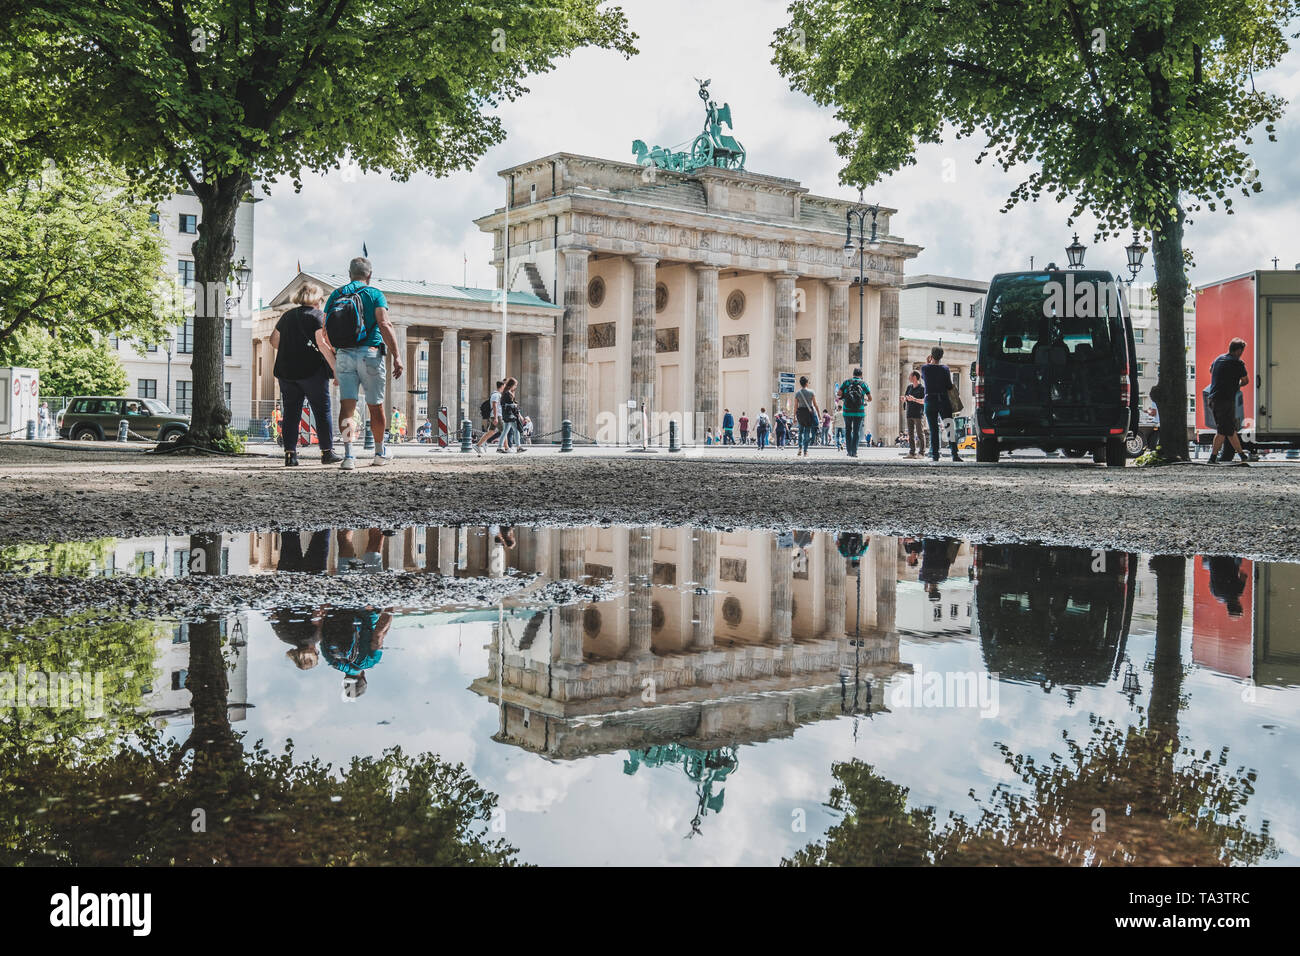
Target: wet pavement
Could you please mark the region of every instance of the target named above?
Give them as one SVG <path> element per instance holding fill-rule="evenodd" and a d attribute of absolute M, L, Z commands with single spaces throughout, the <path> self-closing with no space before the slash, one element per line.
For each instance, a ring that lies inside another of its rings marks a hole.
<path fill-rule="evenodd" d="M 495 526 L 172 536 L 0 547 L 0 578 L 69 589 L 94 580 L 97 605 L 13 622 L 0 635 L 0 850 L 5 862 L 424 862 L 751 865 L 846 863 L 1295 864 L 1300 861 L 1300 763 L 1300 565 L 1222 557 L 1151 557 L 1133 553 L 871 534 L 603 526 L 558 528 Z M 113 589 L 150 578 L 181 590 L 201 573 L 210 603 L 128 604 Z"/>

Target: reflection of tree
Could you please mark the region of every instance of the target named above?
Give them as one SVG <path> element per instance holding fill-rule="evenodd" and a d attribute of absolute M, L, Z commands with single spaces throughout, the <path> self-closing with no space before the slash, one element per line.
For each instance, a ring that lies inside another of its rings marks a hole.
<path fill-rule="evenodd" d="M 106 569 L 114 539 L 105 538 L 86 542 L 61 542 L 17 544 L 0 547 L 0 574 L 39 574 L 55 576 L 85 577 L 93 571 Z"/>
<path fill-rule="evenodd" d="M 871 767 L 857 760 L 832 767 L 835 783 L 827 806 L 843 816 L 824 839 L 797 852 L 787 865 L 896 865 L 912 863 L 956 864 L 1199 865 L 1250 864 L 1279 855 L 1266 820 L 1257 832 L 1248 827 L 1244 806 L 1254 791 L 1255 771 L 1228 767 L 1227 750 L 1194 752 L 1179 745 L 1178 726 L 1182 676 L 1181 645 L 1186 560 L 1175 556 L 1152 559 L 1157 581 L 1157 635 L 1150 704 L 1145 719 L 1127 728 L 1093 717 L 1090 738 L 1081 744 L 1064 734 L 1064 752 L 1042 763 L 1003 744 L 997 747 L 1023 787 L 997 786 L 972 821 L 953 814 L 942 829 L 936 827 L 933 809 L 907 810 L 907 790 L 878 775 Z"/>
<path fill-rule="evenodd" d="M 513 863 L 516 851 L 501 840 L 487 840 L 486 828 L 497 799 L 482 789 L 462 765 L 450 765 L 431 753 L 411 757 L 395 747 L 376 757 L 358 757 L 338 772 L 316 760 L 296 761 L 291 742 L 283 754 L 273 755 L 260 746 L 246 752 L 230 725 L 219 621 L 191 624 L 188 688 L 193 698 L 194 730 L 183 746 L 165 738 L 147 725 L 129 746 L 118 739 L 116 752 L 86 760 L 74 739 L 57 749 L 0 765 L 0 865 L 58 862 L 81 865 L 160 864 L 259 864 L 366 865 L 381 864 L 492 865 Z"/>

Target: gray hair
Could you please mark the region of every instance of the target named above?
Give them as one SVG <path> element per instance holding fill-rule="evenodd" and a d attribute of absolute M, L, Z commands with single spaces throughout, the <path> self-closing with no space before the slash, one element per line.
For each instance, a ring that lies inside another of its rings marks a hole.
<path fill-rule="evenodd" d="M 356 257 L 351 260 L 349 264 L 349 277 L 353 280 L 363 280 L 368 278 L 372 273 L 372 266 L 370 260 L 365 257 Z"/>

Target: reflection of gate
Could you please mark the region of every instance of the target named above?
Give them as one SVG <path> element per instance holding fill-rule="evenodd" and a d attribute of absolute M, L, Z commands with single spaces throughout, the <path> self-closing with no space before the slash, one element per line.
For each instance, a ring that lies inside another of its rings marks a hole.
<path fill-rule="evenodd" d="M 738 767 L 738 758 L 733 746 L 704 751 L 673 744 L 666 744 L 629 752 L 629 759 L 624 762 L 624 774 L 633 775 L 641 764 L 652 767 L 678 764 L 689 779 L 695 783 L 698 802 L 688 838 L 700 834 L 701 819 L 710 812 L 717 813 L 721 811 L 725 796 L 725 779 Z M 714 793 L 715 784 L 719 792 Z"/>

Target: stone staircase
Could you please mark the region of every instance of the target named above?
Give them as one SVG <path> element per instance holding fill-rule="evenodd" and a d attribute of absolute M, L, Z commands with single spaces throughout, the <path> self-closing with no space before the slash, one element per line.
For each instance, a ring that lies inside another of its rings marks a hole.
<path fill-rule="evenodd" d="M 526 273 L 534 295 L 544 301 L 549 302 L 551 301 L 545 284 L 534 262 L 526 262 L 523 267 Z"/>

